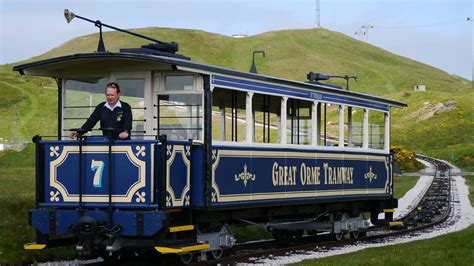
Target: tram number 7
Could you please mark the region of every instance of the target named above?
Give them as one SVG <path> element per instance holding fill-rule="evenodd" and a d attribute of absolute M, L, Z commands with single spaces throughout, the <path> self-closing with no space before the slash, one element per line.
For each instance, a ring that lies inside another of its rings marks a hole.
<path fill-rule="evenodd" d="M 91 165 L 91 170 L 95 172 L 93 180 L 93 186 L 96 187 L 102 187 L 102 175 L 104 167 L 104 163 L 105 162 L 101 161 L 92 160 Z"/>

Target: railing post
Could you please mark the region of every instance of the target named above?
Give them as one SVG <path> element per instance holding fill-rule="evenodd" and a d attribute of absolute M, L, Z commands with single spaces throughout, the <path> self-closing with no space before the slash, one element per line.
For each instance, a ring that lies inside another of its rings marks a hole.
<path fill-rule="evenodd" d="M 166 156 L 167 148 L 167 135 L 160 135 L 158 138 L 161 144 L 161 156 L 160 160 L 161 164 L 158 166 L 162 169 L 160 169 L 160 177 L 158 191 L 159 198 L 158 202 L 160 211 L 161 210 L 165 210 L 166 206 L 166 186 L 167 186 L 166 182 L 167 168 L 166 170 L 167 162 L 167 154 Z"/>
<path fill-rule="evenodd" d="M 389 152 L 390 148 L 390 113 L 388 112 L 384 114 L 384 147 L 383 147 L 386 152 Z"/>
<path fill-rule="evenodd" d="M 204 103 L 204 165 L 204 204 L 206 208 L 210 206 L 212 201 L 212 94 L 210 80 L 210 75 L 203 75 Z M 248 119 L 246 123 L 249 123 Z"/>
<path fill-rule="evenodd" d="M 364 109 L 363 118 L 363 149 L 368 149 L 369 147 L 369 111 L 368 109 Z"/>
<path fill-rule="evenodd" d="M 109 164 L 108 162 L 109 178 L 109 182 L 108 193 L 109 191 L 108 200 L 109 205 L 108 208 L 108 227 L 111 228 L 113 227 L 113 209 L 112 204 L 113 184 L 113 174 L 112 176 L 113 167 L 112 163 L 113 161 L 112 151 L 112 147 L 114 143 L 114 140 L 110 131 L 108 138 L 108 156 Z"/>
<path fill-rule="evenodd" d="M 35 171 L 35 183 L 36 181 L 35 188 L 36 192 L 35 205 L 37 209 L 41 201 L 43 197 L 43 188 L 42 169 L 44 165 L 42 153 L 42 150 L 40 142 L 42 138 L 38 135 L 35 135 L 32 140 L 35 145 L 35 164 L 36 162 Z"/>
<path fill-rule="evenodd" d="M 339 132 L 338 143 L 338 147 L 343 148 L 344 148 L 344 128 L 345 130 L 344 123 L 344 107 L 343 105 L 339 105 Z"/>
<path fill-rule="evenodd" d="M 347 120 L 348 128 L 348 147 L 352 147 L 352 130 L 353 132 L 352 123 L 352 107 L 350 106 L 348 106 L 348 122 Z"/>
<path fill-rule="evenodd" d="M 319 146 L 319 137 L 320 127 L 319 120 L 320 122 L 319 115 L 318 101 L 313 101 L 312 104 L 311 113 L 312 111 L 311 119 L 312 117 L 311 126 L 311 145 L 315 147 L 318 146 Z"/>
<path fill-rule="evenodd" d="M 285 96 L 281 98 L 281 106 L 280 125 L 280 133 L 281 131 L 280 138 L 280 143 L 283 144 L 287 144 L 287 103 L 288 97 Z"/>
<path fill-rule="evenodd" d="M 253 92 L 247 92 L 246 101 L 246 121 L 247 125 L 246 128 L 246 142 L 250 144 L 254 141 L 254 132 L 253 128 L 254 124 L 254 119 L 252 106 Z"/>
<path fill-rule="evenodd" d="M 62 130 L 63 124 L 62 126 L 63 112 L 63 100 L 62 96 L 63 92 L 63 84 L 62 79 L 57 79 L 58 92 L 57 96 L 58 108 L 58 119 L 57 123 L 58 123 L 57 127 L 58 140 L 61 140 L 62 138 Z"/>

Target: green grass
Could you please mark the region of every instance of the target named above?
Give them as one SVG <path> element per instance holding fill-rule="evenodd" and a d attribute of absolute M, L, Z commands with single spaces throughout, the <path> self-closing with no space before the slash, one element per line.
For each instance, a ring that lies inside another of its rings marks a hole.
<path fill-rule="evenodd" d="M 0 193 L 0 212 L 1 216 L 0 225 L 0 265 L 7 264 L 18 264 L 27 262 L 51 260 L 57 258 L 68 259 L 76 256 L 74 249 L 70 247 L 64 248 L 47 249 L 40 251 L 27 251 L 23 249 L 23 244 L 34 241 L 35 235 L 33 228 L 28 225 L 28 210 L 34 208 L 35 179 L 34 156 L 34 145 L 29 145 L 23 152 L 7 151 L 0 152 Z"/>
<path fill-rule="evenodd" d="M 464 178 L 466 179 L 466 183 L 469 187 L 469 198 L 471 202 L 471 206 L 472 204 L 474 207 L 474 176 L 465 176 Z"/>
<path fill-rule="evenodd" d="M 262 227 L 255 225 L 248 225 L 248 226 L 241 227 L 243 226 L 236 227 L 238 226 L 233 226 L 232 225 L 231 230 L 238 242 L 245 242 L 255 240 L 268 239 L 272 239 L 273 237 L 271 232 L 266 232 Z"/>
<path fill-rule="evenodd" d="M 400 199 L 409 190 L 416 184 L 419 178 L 419 176 L 398 176 L 394 178 L 394 197 L 398 199 Z"/>
<path fill-rule="evenodd" d="M 451 154 L 453 154 L 455 159 L 463 155 L 474 157 L 474 120 L 474 91 L 471 90 L 464 93 L 456 94 L 444 92 L 404 93 L 399 93 L 392 95 L 393 99 L 402 101 L 408 103 L 409 107 L 394 110 L 392 114 L 392 121 L 395 121 L 392 128 L 392 144 L 403 146 L 415 152 L 447 160 L 451 160 Z M 453 101 L 457 103 L 458 107 L 448 112 L 437 113 L 431 118 L 424 120 L 419 120 L 418 117 L 413 117 L 413 113 L 423 108 L 423 105 L 428 102 L 432 104 L 449 102 L 447 101 Z M 472 169 L 472 166 L 466 170 Z"/>
<path fill-rule="evenodd" d="M 48 80 L 43 78 L 37 78 L 23 77 L 10 71 L 6 71 L 4 68 L 0 68 L 0 100 L 2 104 L 0 108 L 0 143 L 8 144 L 29 141 L 35 134 L 48 135 L 52 135 L 56 133 L 57 123 L 57 99 L 57 92 L 56 87 L 52 88 L 53 84 Z"/>

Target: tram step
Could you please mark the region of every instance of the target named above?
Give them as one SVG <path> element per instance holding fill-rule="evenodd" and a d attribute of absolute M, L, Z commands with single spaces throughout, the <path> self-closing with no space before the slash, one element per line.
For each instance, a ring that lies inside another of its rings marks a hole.
<path fill-rule="evenodd" d="M 166 247 L 164 246 L 155 246 L 155 251 L 156 249 L 159 253 L 166 254 L 171 254 L 169 253 L 178 254 L 188 252 L 206 250 L 204 249 L 208 249 L 212 246 L 211 245 L 207 243 L 195 243 L 191 245 L 177 246 Z"/>
<path fill-rule="evenodd" d="M 46 244 L 39 244 L 35 242 L 31 242 L 33 243 L 28 243 L 24 244 L 24 249 L 27 250 L 37 250 L 44 249 L 46 246 Z"/>
<path fill-rule="evenodd" d="M 172 233 L 186 231 L 190 231 L 195 229 L 194 225 L 184 225 L 182 226 L 174 226 L 169 228 L 169 232 Z"/>
<path fill-rule="evenodd" d="M 395 222 L 390 222 L 388 223 L 390 227 L 394 227 L 403 226 L 403 222 L 401 221 L 393 221 Z"/>

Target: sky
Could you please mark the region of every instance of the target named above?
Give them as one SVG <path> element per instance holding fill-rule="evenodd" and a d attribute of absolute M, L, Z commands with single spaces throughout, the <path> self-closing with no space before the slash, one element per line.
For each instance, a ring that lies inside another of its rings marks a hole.
<path fill-rule="evenodd" d="M 226 35 L 240 34 L 253 35 L 265 32 L 286 29 L 304 29 L 316 27 L 316 0 L 219 0 L 153 0 L 94 0 L 61 1 L 57 0 L 0 0 L 0 64 L 12 63 L 44 53 L 75 37 L 87 34 L 96 33 L 97 29 L 90 23 L 76 19 L 69 24 L 65 21 L 63 13 L 66 8 L 81 16 L 126 29 L 149 27 L 165 27 L 195 29 Z M 341 32 L 349 36 L 382 48 L 394 53 L 434 66 L 445 71 L 471 80 L 474 75 L 473 60 L 474 56 L 472 15 L 474 10 L 472 0 L 339 0 L 320 0 L 320 26 L 333 31 Z M 369 25 L 368 34 L 357 34 L 363 25 Z"/>

